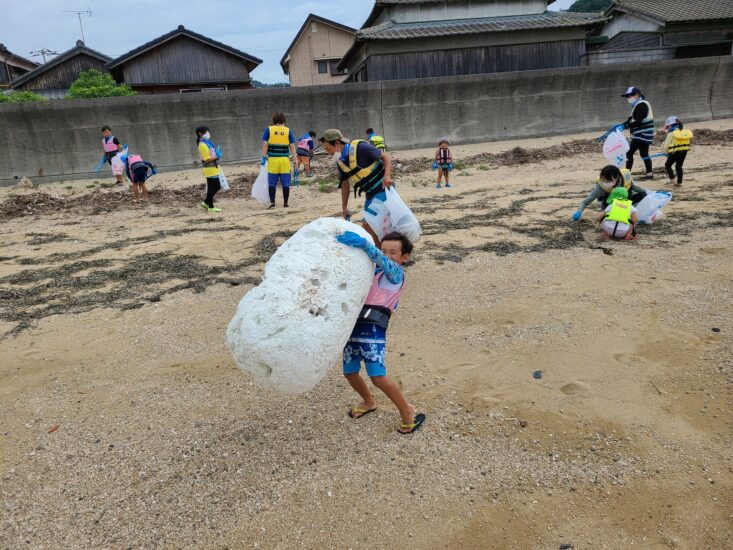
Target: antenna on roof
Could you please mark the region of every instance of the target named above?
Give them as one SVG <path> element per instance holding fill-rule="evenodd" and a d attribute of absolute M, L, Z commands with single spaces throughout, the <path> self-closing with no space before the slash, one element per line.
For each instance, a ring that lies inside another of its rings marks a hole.
<path fill-rule="evenodd" d="M 74 10 L 61 10 L 64 12 L 69 13 L 73 13 L 77 14 L 79 21 L 81 32 L 82 37 L 82 41 L 85 42 L 85 39 L 83 29 L 82 20 L 81 16 L 84 15 L 92 16 L 92 11 L 88 5 L 87 10 L 80 11 Z"/>
<path fill-rule="evenodd" d="M 40 49 L 35 51 L 28 52 L 33 57 L 37 57 L 41 56 L 45 65 L 46 62 L 46 56 L 51 55 L 55 56 L 59 55 L 58 52 L 45 48 Z"/>

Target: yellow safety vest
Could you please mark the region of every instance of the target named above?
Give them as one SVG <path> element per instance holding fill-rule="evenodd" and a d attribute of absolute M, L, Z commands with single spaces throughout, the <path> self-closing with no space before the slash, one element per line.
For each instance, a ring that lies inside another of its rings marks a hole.
<path fill-rule="evenodd" d="M 693 134 L 690 130 L 678 129 L 670 133 L 665 141 L 664 148 L 667 153 L 672 154 L 677 152 L 688 151 L 691 149 L 691 143 L 693 136 Z"/>
<path fill-rule="evenodd" d="M 632 175 L 630 170 L 625 168 L 620 169 L 623 180 L 623 187 L 628 191 L 633 183 Z M 598 183 L 605 192 L 610 193 L 613 188 L 616 187 L 616 182 L 602 182 L 599 177 L 597 181 Z"/>
<path fill-rule="evenodd" d="M 269 126 L 269 133 L 267 157 L 271 158 L 284 157 L 289 157 L 289 149 L 290 143 L 289 139 L 290 131 L 288 127 L 282 126 Z"/>
<path fill-rule="evenodd" d="M 354 186 L 355 195 L 358 190 L 359 196 L 364 192 L 369 192 L 375 189 L 382 184 L 385 173 L 384 166 L 381 160 L 375 161 L 367 167 L 360 167 L 357 163 L 357 151 L 359 143 L 366 142 L 363 140 L 355 140 L 351 142 L 348 158 L 348 164 L 344 163 L 339 157 L 338 165 L 341 170 L 351 182 Z"/>
<path fill-rule="evenodd" d="M 378 149 L 383 150 L 385 149 L 385 141 L 383 137 L 376 135 L 372 135 L 369 139 L 372 145 Z"/>
<path fill-rule="evenodd" d="M 611 206 L 611 210 L 605 215 L 605 220 L 621 223 L 630 224 L 632 202 L 628 200 L 614 200 Z"/>

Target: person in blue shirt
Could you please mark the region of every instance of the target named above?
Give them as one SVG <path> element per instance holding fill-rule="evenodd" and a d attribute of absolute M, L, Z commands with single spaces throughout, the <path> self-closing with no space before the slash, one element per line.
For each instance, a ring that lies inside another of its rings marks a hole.
<path fill-rule="evenodd" d="M 376 266 L 373 282 L 360 315 L 343 352 L 343 373 L 349 383 L 363 401 L 352 407 L 348 414 L 352 419 L 358 419 L 376 410 L 377 403 L 360 373 L 362 362 L 373 384 L 383 392 L 400 411 L 401 421 L 398 432 L 404 434 L 414 433 L 425 421 L 426 415 L 417 411 L 416 407 L 406 400 L 398 385 L 388 377 L 385 365 L 386 333 L 392 313 L 396 310 L 404 289 L 405 282 L 403 264 L 408 260 L 414 246 L 404 235 L 395 232 L 385 235 L 381 244 L 381 250 L 369 243 L 367 239 L 348 230 L 335 238 L 342 244 L 363 250 Z"/>
<path fill-rule="evenodd" d="M 343 217 L 348 220 L 351 216 L 347 206 L 350 196 L 350 185 L 354 185 L 354 195 L 366 194 L 364 210 L 375 216 L 380 213 L 375 208 L 385 208 L 386 196 L 385 190 L 394 184 L 392 177 L 392 163 L 390 155 L 386 152 L 378 149 L 366 141 L 360 140 L 348 141 L 338 129 L 331 129 L 326 131 L 320 139 L 326 152 L 332 156 L 338 154 L 337 164 L 338 168 L 339 187 L 341 191 Z M 372 237 L 376 245 L 379 246 L 379 239 L 375 230 L 363 221 L 362 226 Z"/>
<path fill-rule="evenodd" d="M 123 158 L 126 174 L 132 185 L 132 189 L 135 196 L 136 202 L 140 203 L 140 191 L 142 191 L 144 200 L 148 202 L 148 190 L 145 184 L 147 179 L 151 176 L 157 173 L 156 167 L 151 163 L 143 159 L 140 155 L 128 155 Z M 151 172 L 149 177 L 147 172 Z"/>
<path fill-rule="evenodd" d="M 267 166 L 268 176 L 270 204 L 269 208 L 275 208 L 276 186 L 280 181 L 283 191 L 284 207 L 288 207 L 291 178 L 291 171 L 290 156 L 296 158 L 295 139 L 291 130 L 285 126 L 286 120 L 285 114 L 279 111 L 273 115 L 272 125 L 266 128 L 262 137 L 263 143 L 261 165 Z"/>

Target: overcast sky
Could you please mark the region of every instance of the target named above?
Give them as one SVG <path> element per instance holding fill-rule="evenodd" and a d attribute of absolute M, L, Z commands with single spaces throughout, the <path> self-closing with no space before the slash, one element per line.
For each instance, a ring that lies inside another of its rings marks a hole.
<path fill-rule="evenodd" d="M 287 77 L 283 74 L 279 61 L 308 14 L 313 13 L 359 29 L 373 6 L 372 0 L 305 1 L 289 0 L 127 0 L 118 1 L 77 0 L 0 0 L 0 41 L 12 52 L 25 57 L 32 51 L 47 48 L 60 53 L 71 48 L 81 36 L 77 15 L 63 10 L 85 10 L 91 8 L 92 16 L 82 16 L 86 45 L 114 58 L 148 41 L 173 30 L 180 24 L 189 29 L 246 52 L 265 61 L 251 74 L 254 79 L 269 83 L 286 81 Z M 574 0 L 558 0 L 551 9 L 566 9 Z M 40 58 L 31 58 L 40 63 Z"/>

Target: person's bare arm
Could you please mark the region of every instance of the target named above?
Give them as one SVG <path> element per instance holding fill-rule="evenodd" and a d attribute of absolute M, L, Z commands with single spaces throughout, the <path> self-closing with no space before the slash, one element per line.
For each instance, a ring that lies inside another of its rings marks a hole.
<path fill-rule="evenodd" d="M 297 157 L 296 156 L 296 148 L 294 143 L 291 143 L 289 147 L 290 147 L 290 151 L 293 158 Z"/>
<path fill-rule="evenodd" d="M 384 189 L 387 189 L 393 185 L 392 172 L 392 163 L 391 158 L 389 154 L 383 151 L 381 158 L 385 168 L 385 175 L 383 181 L 383 185 Z"/>
<path fill-rule="evenodd" d="M 348 178 L 347 180 L 341 182 L 341 187 L 342 209 L 342 215 L 345 219 L 349 216 L 348 208 L 348 204 L 350 196 L 351 190 Z"/>
<path fill-rule="evenodd" d="M 267 141 L 263 141 L 262 155 L 263 157 L 267 156 L 268 148 L 268 143 Z"/>

